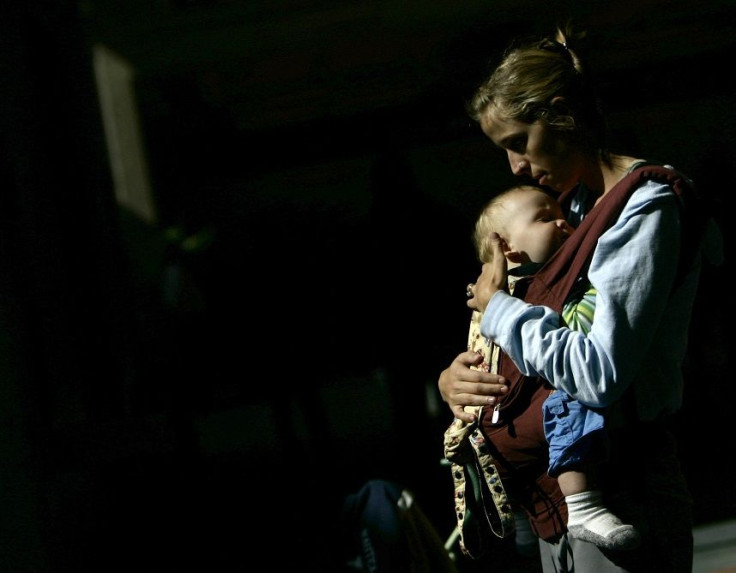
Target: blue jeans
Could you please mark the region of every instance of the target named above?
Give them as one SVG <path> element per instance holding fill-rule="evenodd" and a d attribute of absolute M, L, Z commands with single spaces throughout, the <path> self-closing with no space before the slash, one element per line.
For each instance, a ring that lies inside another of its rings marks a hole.
<path fill-rule="evenodd" d="M 543 421 L 546 437 L 549 444 L 549 463 L 548 474 L 552 477 L 557 477 L 561 472 L 572 468 L 579 469 L 584 466 L 599 463 L 605 460 L 608 454 L 607 441 L 604 432 L 604 417 L 599 410 L 589 408 L 559 390 L 552 393 L 543 403 Z"/>

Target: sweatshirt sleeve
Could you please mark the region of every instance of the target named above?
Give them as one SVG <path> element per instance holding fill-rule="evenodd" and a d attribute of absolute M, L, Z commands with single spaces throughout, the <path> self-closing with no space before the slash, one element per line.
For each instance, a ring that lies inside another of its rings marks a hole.
<path fill-rule="evenodd" d="M 587 336 L 562 325 L 559 314 L 546 307 L 531 305 L 502 292 L 495 293 L 485 310 L 482 322 L 482 333 L 496 342 L 525 375 L 541 377 L 590 407 L 606 407 L 619 398 L 634 378 L 646 365 L 647 352 L 663 317 L 676 274 L 681 241 L 677 198 L 668 186 L 653 182 L 646 182 L 632 194 L 617 222 L 599 238 L 587 276 L 598 292 L 592 329 Z"/>

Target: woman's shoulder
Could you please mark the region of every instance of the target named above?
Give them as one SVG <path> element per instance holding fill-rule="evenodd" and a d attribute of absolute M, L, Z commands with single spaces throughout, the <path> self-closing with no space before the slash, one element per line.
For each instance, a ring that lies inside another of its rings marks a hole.
<path fill-rule="evenodd" d="M 656 167 L 678 174 L 683 177 L 685 176 L 671 164 L 660 160 L 640 158 L 627 157 L 625 158 L 626 176 L 641 168 Z"/>
<path fill-rule="evenodd" d="M 644 194 L 653 197 L 660 196 L 664 193 L 675 191 L 677 195 L 694 191 L 693 181 L 685 174 L 672 165 L 658 160 L 626 158 L 629 160 L 626 173 L 619 182 L 620 185 L 633 188 L 634 192 L 640 195 Z"/>
<path fill-rule="evenodd" d="M 624 156 L 625 157 L 621 157 L 626 176 L 638 168 L 643 167 L 647 165 L 661 165 L 661 163 L 647 159 Z"/>
<path fill-rule="evenodd" d="M 627 162 L 627 168 L 624 177 L 628 176 L 641 169 L 645 173 L 653 173 L 656 175 L 649 175 L 650 178 L 657 178 L 656 173 L 666 173 L 668 179 L 681 179 L 689 185 L 693 185 L 692 180 L 684 173 L 673 165 L 663 161 L 653 159 L 627 158 L 631 160 Z"/>

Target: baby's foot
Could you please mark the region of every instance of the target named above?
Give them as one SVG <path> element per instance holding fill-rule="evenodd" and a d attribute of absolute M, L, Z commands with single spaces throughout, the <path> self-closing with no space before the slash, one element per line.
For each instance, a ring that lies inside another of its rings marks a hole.
<path fill-rule="evenodd" d="M 604 549 L 617 550 L 628 550 L 633 549 L 641 543 L 641 537 L 638 531 L 631 525 L 623 523 L 620 519 L 603 505 L 601 494 L 595 490 L 572 495 L 566 497 L 568 508 L 568 530 L 571 535 L 579 539 L 590 542 Z"/>
<path fill-rule="evenodd" d="M 568 526 L 569 533 L 576 538 L 592 543 L 603 549 L 616 550 L 630 550 L 639 546 L 641 542 L 640 535 L 632 525 L 625 524 L 609 529 L 604 533 L 599 533 L 583 524 Z"/>

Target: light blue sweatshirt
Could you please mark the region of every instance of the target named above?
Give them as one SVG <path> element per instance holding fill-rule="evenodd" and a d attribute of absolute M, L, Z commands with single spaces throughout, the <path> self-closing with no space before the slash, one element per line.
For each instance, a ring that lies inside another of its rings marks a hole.
<path fill-rule="evenodd" d="M 616 401 L 629 386 L 633 384 L 639 417 L 643 421 L 652 420 L 661 413 L 675 412 L 681 405 L 683 385 L 682 365 L 686 353 L 691 312 L 696 292 L 703 250 L 682 283 L 672 292 L 680 254 L 681 237 L 677 198 L 669 186 L 647 180 L 633 193 L 615 224 L 601 236 L 594 252 L 587 278 L 597 290 L 595 316 L 591 331 L 586 335 L 561 326 L 559 314 L 544 306 L 533 306 L 500 290 L 494 295 L 485 310 L 481 326 L 482 334 L 492 339 L 508 354 L 523 374 L 530 376 L 539 375 L 589 407 L 607 407 Z M 719 263 L 723 252 L 719 231 L 712 221 L 707 230 L 709 258 Z M 585 197 L 576 197 L 570 212 L 580 214 Z"/>

